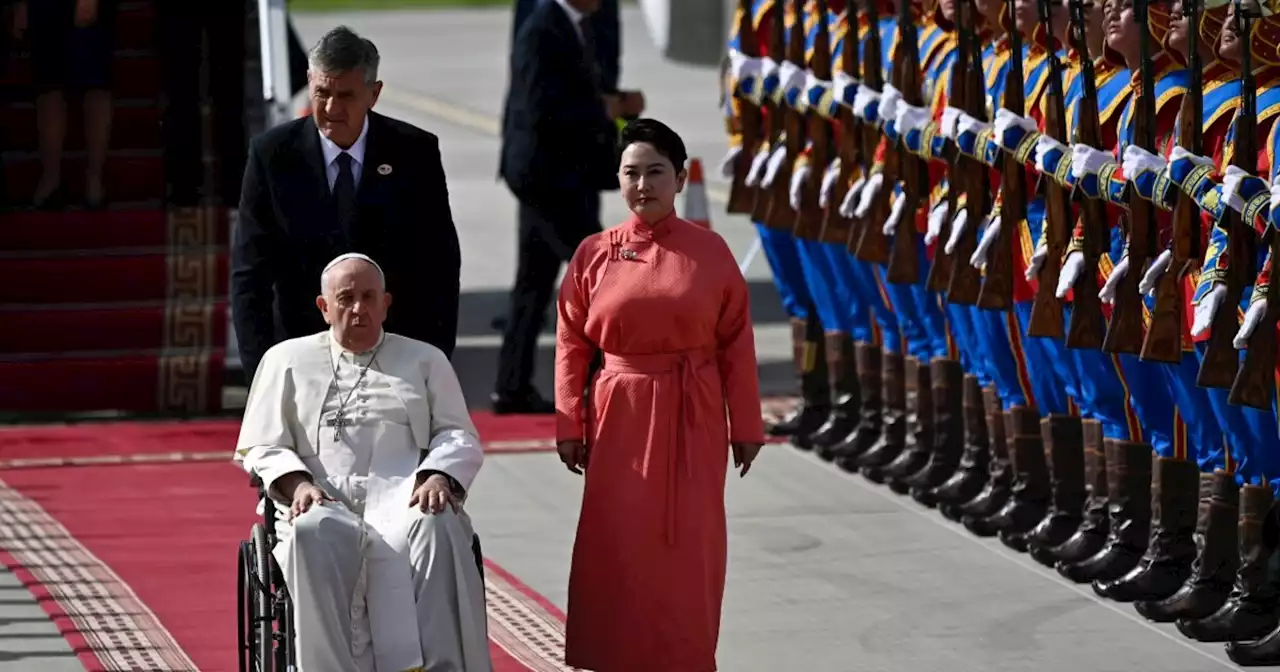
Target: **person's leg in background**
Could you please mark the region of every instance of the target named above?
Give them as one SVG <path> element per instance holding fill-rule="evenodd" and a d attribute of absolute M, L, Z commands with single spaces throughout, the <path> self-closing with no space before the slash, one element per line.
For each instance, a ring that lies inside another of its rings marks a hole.
<path fill-rule="evenodd" d="M 44 0 L 33 2 L 28 0 L 27 5 L 33 74 L 37 89 L 35 102 L 41 175 L 30 201 L 35 208 L 60 208 L 64 199 L 62 162 L 67 123 L 67 99 L 64 91 L 68 72 L 75 11 L 75 0 Z"/>
<path fill-rule="evenodd" d="M 80 24 L 81 18 L 77 17 L 77 25 L 72 29 L 69 57 L 72 89 L 83 91 L 83 117 L 85 141 L 85 195 L 86 205 L 91 208 L 101 207 L 105 194 L 103 174 L 110 143 L 113 103 L 111 88 L 112 53 L 114 49 L 115 12 L 116 0 L 77 0 L 80 5 L 96 5 L 96 15 Z"/>

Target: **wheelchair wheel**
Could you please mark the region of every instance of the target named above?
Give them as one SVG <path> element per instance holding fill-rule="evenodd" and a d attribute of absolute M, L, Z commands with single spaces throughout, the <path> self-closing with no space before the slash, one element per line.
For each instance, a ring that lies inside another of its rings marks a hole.
<path fill-rule="evenodd" d="M 247 565 L 252 568 L 251 581 L 248 592 L 251 597 L 247 614 L 252 620 L 252 635 L 247 642 L 251 663 L 249 672 L 272 672 L 276 667 L 274 630 L 275 626 L 273 603 L 274 599 L 271 566 L 271 550 L 265 528 L 260 524 L 255 524 L 251 533 L 251 539 L 247 542 L 249 553 Z"/>
<path fill-rule="evenodd" d="M 254 668 L 252 657 L 252 648 L 250 642 L 254 641 L 255 633 L 249 628 L 254 619 L 251 610 L 254 598 L 249 592 L 254 585 L 252 574 L 252 551 L 249 541 L 241 541 L 238 550 L 237 577 L 237 629 L 238 641 L 237 652 L 239 672 L 252 672 Z"/>

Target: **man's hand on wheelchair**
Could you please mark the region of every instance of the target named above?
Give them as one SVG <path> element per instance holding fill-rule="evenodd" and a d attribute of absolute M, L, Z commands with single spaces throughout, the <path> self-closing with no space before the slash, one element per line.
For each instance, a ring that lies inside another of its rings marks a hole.
<path fill-rule="evenodd" d="M 456 514 L 460 503 L 453 493 L 450 481 L 445 475 L 437 473 L 429 476 L 415 488 L 409 503 L 409 507 L 417 507 L 420 511 L 438 514 L 442 512 L 447 504 Z"/>

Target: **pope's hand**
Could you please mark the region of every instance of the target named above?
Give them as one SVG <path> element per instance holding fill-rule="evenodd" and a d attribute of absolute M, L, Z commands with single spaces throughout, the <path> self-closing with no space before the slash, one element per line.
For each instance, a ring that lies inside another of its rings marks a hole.
<path fill-rule="evenodd" d="M 581 475 L 583 469 L 587 468 L 589 451 L 585 443 L 579 440 L 560 441 L 557 445 L 557 451 L 562 462 L 571 472 Z"/>
<path fill-rule="evenodd" d="M 409 503 L 409 507 L 417 507 L 420 511 L 438 514 L 442 512 L 447 504 L 456 514 L 458 510 L 458 501 L 452 490 L 448 477 L 438 473 L 431 475 L 415 489 Z"/>
<path fill-rule="evenodd" d="M 763 444 L 757 443 L 732 442 L 731 445 L 735 468 L 740 468 L 740 477 L 744 477 L 747 473 L 761 450 Z"/>
<path fill-rule="evenodd" d="M 310 481 L 305 481 L 296 486 L 293 491 L 290 521 L 305 513 L 314 505 L 333 500 L 323 490 Z"/>

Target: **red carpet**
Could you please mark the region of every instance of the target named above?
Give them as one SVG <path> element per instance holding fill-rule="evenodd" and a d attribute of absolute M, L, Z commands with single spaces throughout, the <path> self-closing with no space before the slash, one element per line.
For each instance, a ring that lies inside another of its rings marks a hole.
<path fill-rule="evenodd" d="M 69 413 L 96 411 L 208 413 L 220 409 L 227 319 L 229 221 L 226 208 L 166 208 L 166 171 L 161 123 L 162 67 L 156 52 L 156 17 L 154 0 L 122 2 L 116 24 L 112 134 L 103 181 L 111 210 L 6 214 L 0 233 L 0 324 L 12 326 L 0 339 L 0 413 Z M 29 204 L 41 174 L 37 148 L 36 110 L 32 100 L 29 54 L 19 51 L 0 72 L 0 90 L 17 95 L 0 100 L 1 201 L 17 204 Z M 78 209 L 84 202 L 84 135 L 80 104 L 71 104 L 62 173 L 67 205 Z"/>
<path fill-rule="evenodd" d="M 231 421 L 17 428 L 0 431 L 0 467 L 8 467 L 0 481 L 0 559 L 36 596 L 89 670 L 196 669 L 208 672 L 229 672 L 236 669 L 236 548 L 255 521 L 255 497 L 242 470 L 227 462 L 236 428 Z M 491 645 L 497 672 L 563 671 L 563 614 L 491 562 L 486 573 Z M 210 449 L 221 454 L 223 463 L 193 461 L 115 465 L 41 467 L 28 460 L 35 457 L 104 458 L 138 455 L 159 458 L 178 450 L 190 456 Z M 526 445 L 538 444 L 547 422 L 537 419 L 477 415 L 479 430 L 514 446 L 521 431 Z"/>

